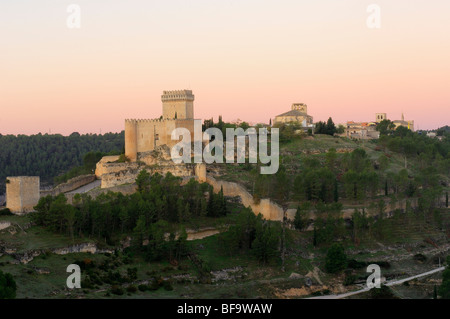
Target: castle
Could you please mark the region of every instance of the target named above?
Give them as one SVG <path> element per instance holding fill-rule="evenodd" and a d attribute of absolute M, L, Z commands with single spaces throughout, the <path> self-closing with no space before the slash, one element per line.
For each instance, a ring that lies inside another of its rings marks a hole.
<path fill-rule="evenodd" d="M 171 133 L 176 128 L 187 128 L 193 136 L 194 128 L 194 110 L 193 106 L 194 96 L 191 90 L 177 90 L 173 91 L 164 91 L 161 97 L 162 103 L 162 116 L 157 119 L 125 119 L 125 155 L 134 163 L 138 157 L 138 153 L 141 153 L 155 150 L 158 146 L 165 145 L 171 147 L 179 142 L 171 139 Z"/>

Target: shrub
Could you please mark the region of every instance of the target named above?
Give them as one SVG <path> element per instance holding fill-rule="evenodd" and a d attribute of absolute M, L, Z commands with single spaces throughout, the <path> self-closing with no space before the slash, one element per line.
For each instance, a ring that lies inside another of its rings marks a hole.
<path fill-rule="evenodd" d="M 144 292 L 150 289 L 149 288 L 147 285 L 142 284 L 138 286 L 139 291 Z"/>
<path fill-rule="evenodd" d="M 127 292 L 131 293 L 135 293 L 137 290 L 136 286 L 132 285 L 129 285 L 127 288 Z"/>
<path fill-rule="evenodd" d="M 328 273 L 337 273 L 341 271 L 346 268 L 347 264 L 347 259 L 343 246 L 340 244 L 336 243 L 332 245 L 328 251 L 326 256 L 325 269 Z"/>
<path fill-rule="evenodd" d="M 398 299 L 398 297 L 396 297 L 392 291 L 388 286 L 382 285 L 381 284 L 381 288 L 372 288 L 369 293 L 370 297 L 370 299 Z"/>
<path fill-rule="evenodd" d="M 171 285 L 170 281 L 164 281 L 163 286 L 166 291 L 171 291 L 173 290 L 173 286 Z"/>
<path fill-rule="evenodd" d="M 152 280 L 151 284 L 148 285 L 148 290 L 156 291 L 157 290 L 160 288 L 160 284 L 158 280 L 154 279 L 155 280 Z"/>
<path fill-rule="evenodd" d="M 16 296 L 16 289 L 17 289 L 15 280 L 13 279 L 12 275 L 8 273 L 3 273 L 0 269 L 0 299 L 14 299 Z"/>
<path fill-rule="evenodd" d="M 5 209 L 1 209 L 0 212 L 0 216 L 9 216 L 13 215 L 10 210 L 9 208 L 3 208 Z"/>
<path fill-rule="evenodd" d="M 115 294 L 116 295 L 123 295 L 124 293 L 123 289 L 119 286 L 117 285 L 113 285 L 111 288 L 111 293 Z"/>
<path fill-rule="evenodd" d="M 367 263 L 365 262 L 358 261 L 354 259 L 350 259 L 352 260 L 348 260 L 347 267 L 353 269 L 359 269 L 364 267 L 367 266 Z"/>
<path fill-rule="evenodd" d="M 415 260 L 421 262 L 425 262 L 427 259 L 425 255 L 419 253 L 419 254 L 414 255 L 413 258 Z"/>
<path fill-rule="evenodd" d="M 355 275 L 349 274 L 347 275 L 346 275 L 344 280 L 343 285 L 346 286 L 354 284 L 356 280 L 357 279 Z"/>

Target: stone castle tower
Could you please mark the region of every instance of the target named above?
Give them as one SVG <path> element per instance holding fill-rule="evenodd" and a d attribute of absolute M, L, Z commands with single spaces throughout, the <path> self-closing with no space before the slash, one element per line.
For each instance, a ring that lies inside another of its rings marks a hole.
<path fill-rule="evenodd" d="M 125 119 L 125 155 L 132 161 L 136 161 L 139 153 L 150 151 L 154 150 L 157 146 L 164 145 L 171 147 L 180 142 L 171 140 L 171 133 L 176 128 L 187 128 L 193 137 L 194 127 L 194 115 L 193 106 L 194 96 L 191 90 L 177 90 L 173 91 L 164 91 L 161 97 L 162 103 L 162 114 L 161 118 L 155 119 Z"/>
<path fill-rule="evenodd" d="M 163 119 L 193 119 L 193 106 L 194 96 L 191 90 L 180 90 L 178 91 L 163 91 L 163 95 L 161 97 L 163 104 Z"/>

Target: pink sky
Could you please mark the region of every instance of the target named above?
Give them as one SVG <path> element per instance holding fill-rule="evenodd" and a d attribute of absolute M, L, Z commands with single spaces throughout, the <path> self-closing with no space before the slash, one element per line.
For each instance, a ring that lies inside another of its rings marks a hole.
<path fill-rule="evenodd" d="M 161 95 L 163 90 L 192 89 L 195 96 L 195 117 L 203 119 L 222 115 L 225 121 L 240 119 L 251 122 L 267 122 L 278 114 L 288 111 L 293 102 L 306 103 L 314 121 L 325 120 L 331 116 L 336 123 L 374 120 L 376 112 L 386 112 L 390 119 L 399 119 L 403 111 L 406 119 L 415 119 L 416 129 L 433 129 L 450 123 L 450 1 L 391 0 L 375 1 L 351 0 L 283 1 L 229 0 L 113 1 L 43 1 L 3 0 L 0 4 L 0 134 L 60 133 L 66 135 L 76 131 L 82 133 L 117 132 L 124 129 L 124 118 L 155 118 L 161 115 Z M 75 3 L 81 7 L 81 29 L 70 29 L 66 27 L 67 5 Z M 366 10 L 370 3 L 377 3 L 381 9 L 381 29 L 369 29 L 365 23 L 369 15 Z"/>

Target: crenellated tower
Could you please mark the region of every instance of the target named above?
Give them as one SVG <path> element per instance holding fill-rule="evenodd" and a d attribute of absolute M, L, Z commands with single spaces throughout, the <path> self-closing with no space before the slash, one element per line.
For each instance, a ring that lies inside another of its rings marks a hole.
<path fill-rule="evenodd" d="M 191 90 L 176 90 L 174 91 L 163 91 L 161 98 L 163 105 L 163 119 L 194 119 L 193 109 L 193 105 L 194 97 Z"/>

